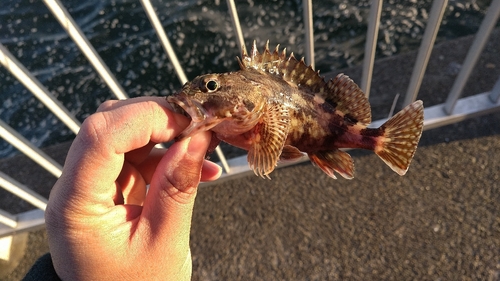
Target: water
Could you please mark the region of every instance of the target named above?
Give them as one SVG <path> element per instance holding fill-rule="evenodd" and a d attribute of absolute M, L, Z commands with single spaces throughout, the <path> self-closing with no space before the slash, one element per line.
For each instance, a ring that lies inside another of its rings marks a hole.
<path fill-rule="evenodd" d="M 113 98 L 112 94 L 42 2 L 35 0 L 2 0 L 0 4 L 0 40 L 80 121 L 88 116 L 105 100 Z M 167 95 L 181 86 L 138 0 L 62 0 L 74 18 L 126 91 L 131 97 L 147 95 Z M 189 79 L 203 73 L 231 71 L 238 68 L 235 58 L 239 54 L 232 26 L 225 1 L 181 1 L 153 0 L 153 4 L 181 62 Z M 313 4 L 314 16 L 316 66 L 322 73 L 360 64 L 363 57 L 364 44 L 369 4 L 368 0 L 335 0 Z M 16 80 L 4 68 L 0 66 L 0 118 L 36 145 L 40 147 L 73 139 L 74 135 Z M 248 1 L 238 1 L 237 6 L 247 46 L 254 38 L 261 47 L 268 38 L 273 46 L 278 43 L 292 51 L 299 57 L 304 54 L 304 36 L 301 1 Z M 399 1 L 384 1 L 377 53 L 378 57 L 388 56 L 418 48 L 431 5 L 431 0 L 411 0 Z M 437 41 L 455 38 L 476 32 L 490 1 L 475 0 L 450 0 Z M 4 141 L 0 141 L 0 157 L 12 156 L 17 151 Z"/>

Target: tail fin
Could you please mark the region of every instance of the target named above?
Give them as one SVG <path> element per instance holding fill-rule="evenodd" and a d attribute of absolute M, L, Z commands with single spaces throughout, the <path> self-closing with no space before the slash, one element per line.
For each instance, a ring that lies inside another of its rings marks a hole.
<path fill-rule="evenodd" d="M 407 106 L 382 125 L 381 130 L 385 133 L 382 137 L 382 141 L 375 150 L 375 152 L 390 168 L 400 175 L 404 175 L 408 169 L 415 152 L 422 132 L 424 116 L 423 105 L 422 101 L 418 100 Z"/>

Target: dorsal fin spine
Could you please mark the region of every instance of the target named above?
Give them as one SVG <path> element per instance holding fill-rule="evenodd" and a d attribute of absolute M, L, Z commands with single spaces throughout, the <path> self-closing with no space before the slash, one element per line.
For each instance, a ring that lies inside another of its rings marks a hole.
<path fill-rule="evenodd" d="M 245 45 L 243 45 L 242 48 L 242 58 L 249 56 L 248 55 L 247 50 Z"/>
<path fill-rule="evenodd" d="M 244 63 L 238 56 L 237 59 L 237 60 L 241 70 L 244 70 L 246 67 Z M 244 55 L 243 56 L 244 58 Z"/>
<path fill-rule="evenodd" d="M 251 55 L 250 56 L 252 61 L 253 61 L 260 55 L 257 49 L 256 45 L 256 41 L 254 39 L 251 51 Z"/>

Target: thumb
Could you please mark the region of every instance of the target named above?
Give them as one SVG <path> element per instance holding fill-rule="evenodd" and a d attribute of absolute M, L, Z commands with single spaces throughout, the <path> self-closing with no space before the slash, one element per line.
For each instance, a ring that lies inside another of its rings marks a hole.
<path fill-rule="evenodd" d="M 149 191 L 144 206 L 141 220 L 145 220 L 153 239 L 159 239 L 165 241 L 170 240 L 175 237 L 186 241 L 176 241 L 189 243 L 189 235 L 192 213 L 198 185 L 200 181 L 202 166 L 204 162 L 204 157 L 210 142 L 210 133 L 204 132 L 175 143 L 169 148 L 162 159 L 159 163 L 152 178 Z"/>

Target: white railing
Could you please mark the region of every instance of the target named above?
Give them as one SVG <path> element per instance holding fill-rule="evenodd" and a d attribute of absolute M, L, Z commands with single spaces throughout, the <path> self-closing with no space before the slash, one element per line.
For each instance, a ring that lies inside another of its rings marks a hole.
<path fill-rule="evenodd" d="M 467 118 L 500 110 L 500 78 L 489 93 L 481 93 L 465 98 L 461 98 L 463 88 L 500 14 L 500 0 L 493 0 L 469 50 L 464 63 L 445 103 L 425 108 L 425 130 L 461 121 Z M 10 243 L 9 236 L 17 232 L 34 229 L 44 225 L 43 212 L 48 200 L 0 171 L 0 186 L 36 207 L 38 209 L 18 214 L 12 214 L 0 209 L 0 243 Z M 67 11 L 58 0 L 43 0 L 46 5 L 80 49 L 117 98 L 124 99 L 128 96 Z M 22 83 L 74 133 L 78 132 L 80 123 L 63 105 L 59 103 L 41 83 L 0 43 L 0 63 Z M 448 0 L 436 0 L 433 4 L 404 101 L 406 105 L 416 100 L 444 12 L 448 4 Z M 60 176 L 62 167 L 56 162 L 28 141 L 4 122 L 0 121 L 0 136 L 56 177 Z M 373 0 L 369 18 L 362 77 L 360 83 L 362 89 L 369 95 L 381 12 L 383 0 Z M 149 0 L 140 0 L 143 7 L 162 44 L 180 80 L 183 84 L 187 79 L 162 26 Z M 314 65 L 314 45 L 312 0 L 303 0 L 306 51 L 305 58 L 309 64 Z M 223 177 L 227 178 L 249 171 L 245 155 L 226 161 L 222 152 L 219 148 L 218 153 L 225 170 Z M 240 49 L 245 45 L 242 30 L 238 19 L 237 8 L 233 0 L 226 0 L 236 34 L 236 39 Z M 374 125 L 379 125 L 385 120 L 377 120 Z M 10 248 L 1 245 L 1 250 Z"/>

